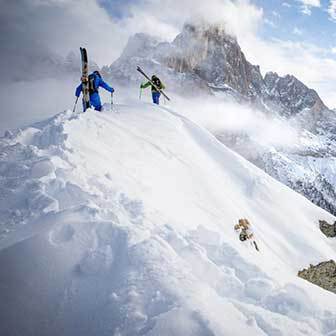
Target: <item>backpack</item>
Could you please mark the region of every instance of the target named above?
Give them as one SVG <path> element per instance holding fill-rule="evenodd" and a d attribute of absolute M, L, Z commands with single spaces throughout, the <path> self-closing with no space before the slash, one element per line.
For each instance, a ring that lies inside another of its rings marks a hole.
<path fill-rule="evenodd" d="M 152 81 L 158 89 L 161 89 L 161 82 L 159 78 L 157 77 L 156 77 L 152 79 Z M 156 88 L 154 87 L 153 88 L 156 92 Z"/>
<path fill-rule="evenodd" d="M 248 235 L 247 235 L 246 231 L 242 230 L 239 236 L 239 239 L 242 241 L 246 241 L 248 239 Z"/>
<path fill-rule="evenodd" d="M 90 95 L 94 93 L 97 93 L 99 88 L 95 87 L 95 80 L 97 75 L 93 73 L 89 75 L 89 93 Z"/>

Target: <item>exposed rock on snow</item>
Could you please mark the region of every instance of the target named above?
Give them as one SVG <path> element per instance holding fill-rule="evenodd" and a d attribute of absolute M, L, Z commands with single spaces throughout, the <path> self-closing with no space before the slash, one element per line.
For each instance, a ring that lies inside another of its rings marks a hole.
<path fill-rule="evenodd" d="M 310 264 L 309 268 L 298 272 L 298 276 L 308 281 L 329 291 L 336 293 L 336 262 L 333 260 L 331 260 L 326 262 L 322 262 L 315 266 L 311 265 Z"/>
<path fill-rule="evenodd" d="M 326 236 L 331 238 L 336 237 L 336 222 L 332 225 L 328 224 L 326 221 L 321 220 L 319 221 L 320 229 Z"/>

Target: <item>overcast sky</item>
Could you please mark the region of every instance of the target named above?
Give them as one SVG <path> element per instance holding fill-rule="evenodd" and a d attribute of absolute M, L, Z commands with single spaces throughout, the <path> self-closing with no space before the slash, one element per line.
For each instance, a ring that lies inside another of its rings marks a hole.
<path fill-rule="evenodd" d="M 26 55 L 33 57 L 37 54 L 55 53 L 64 56 L 71 50 L 77 51 L 79 46 L 87 46 L 93 59 L 101 65 L 111 63 L 119 55 L 129 36 L 137 32 L 146 32 L 157 36 L 165 40 L 172 40 L 180 30 L 184 22 L 193 17 L 205 16 L 210 22 L 226 22 L 231 33 L 236 35 L 241 46 L 247 57 L 252 63 L 260 65 L 263 72 L 273 70 L 282 75 L 289 73 L 294 75 L 319 92 L 326 103 L 332 107 L 336 107 L 336 95 L 334 89 L 336 82 L 336 0 L 244 0 L 238 1 L 228 0 L 90 0 L 1 0 L 0 23 L 1 63 L 2 71 L 9 71 Z"/>

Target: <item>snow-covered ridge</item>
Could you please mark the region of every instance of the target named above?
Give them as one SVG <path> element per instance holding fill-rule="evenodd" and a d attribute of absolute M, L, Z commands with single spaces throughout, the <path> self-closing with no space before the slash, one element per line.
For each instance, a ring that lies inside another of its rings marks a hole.
<path fill-rule="evenodd" d="M 336 245 L 319 231 L 318 219 L 334 222 L 332 216 L 273 179 L 219 142 L 209 132 L 170 110 L 146 104 L 128 106 L 117 106 L 117 111 L 100 113 L 92 111 L 75 116 L 69 111 L 1 139 L 0 260 L 8 269 L 0 274 L 1 316 L 0 333 L 6 335 L 35 334 L 62 335 L 238 335 L 320 335 L 336 331 L 335 296 L 298 278 L 296 271 L 313 263 L 335 258 Z M 241 243 L 233 230 L 234 225 L 242 216 L 251 220 L 260 250 L 259 254 L 249 243 Z"/>
<path fill-rule="evenodd" d="M 304 145 L 288 154 L 281 146 L 274 151 L 273 147 L 256 144 L 243 129 L 234 135 L 239 143 L 244 142 L 245 146 L 239 153 L 256 164 L 269 174 L 288 186 L 299 192 L 313 202 L 331 213 L 336 215 L 336 208 L 334 180 L 336 117 L 335 113 L 327 108 L 315 90 L 309 88 L 292 75 L 282 77 L 272 71 L 263 76 L 258 66 L 252 65 L 246 58 L 235 38 L 226 33 L 225 27 L 198 22 L 186 24 L 181 32 L 171 43 L 159 41 L 147 34 L 137 34 L 130 39 L 121 57 L 109 67 L 103 69 L 104 74 L 110 79 L 129 86 L 139 83 L 144 79 L 134 70 L 138 64 L 152 73 L 158 74 L 166 84 L 169 91 L 181 96 L 205 96 L 213 94 L 217 98 L 246 103 L 267 115 L 295 125 L 300 131 L 313 133 L 318 139 L 320 145 L 318 149 Z M 221 140 L 232 136 L 230 134 L 222 134 L 220 129 L 216 132 Z M 229 147 L 236 150 L 235 144 L 224 142 Z M 226 109 L 223 108 L 222 120 L 226 118 Z M 319 156 L 318 165 L 310 164 Z"/>

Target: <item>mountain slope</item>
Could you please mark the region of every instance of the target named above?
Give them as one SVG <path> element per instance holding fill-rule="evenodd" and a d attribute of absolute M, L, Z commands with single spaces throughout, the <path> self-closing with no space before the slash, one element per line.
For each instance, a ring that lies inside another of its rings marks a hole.
<path fill-rule="evenodd" d="M 279 181 L 303 195 L 317 205 L 331 213 L 336 215 L 336 206 L 335 197 L 336 193 L 335 184 L 335 165 L 336 143 L 328 137 L 314 134 L 305 130 L 299 130 L 283 119 L 274 118 L 276 119 L 270 119 L 268 125 L 270 131 L 265 131 L 264 127 L 266 123 L 262 120 L 254 120 L 254 129 L 248 128 L 242 131 L 237 131 L 227 132 L 219 131 L 217 135 L 218 139 L 257 166 Z"/>
<path fill-rule="evenodd" d="M 298 278 L 297 271 L 307 265 L 335 257 L 336 245 L 319 231 L 318 220 L 323 219 L 332 222 L 334 218 L 299 195 L 282 185 L 224 146 L 205 130 L 167 109 L 145 104 L 130 106 L 117 106 L 117 113 L 99 113 L 92 111 L 73 117 L 70 111 L 1 139 L 1 193 L 0 206 L 1 218 L 0 263 L 5 271 L 0 273 L 1 316 L 0 333 L 4 335 L 94 335 L 300 335 L 320 335 L 336 330 L 334 295 Z M 259 253 L 248 243 L 241 243 L 232 228 L 240 217 L 250 218 L 260 249 Z"/>

